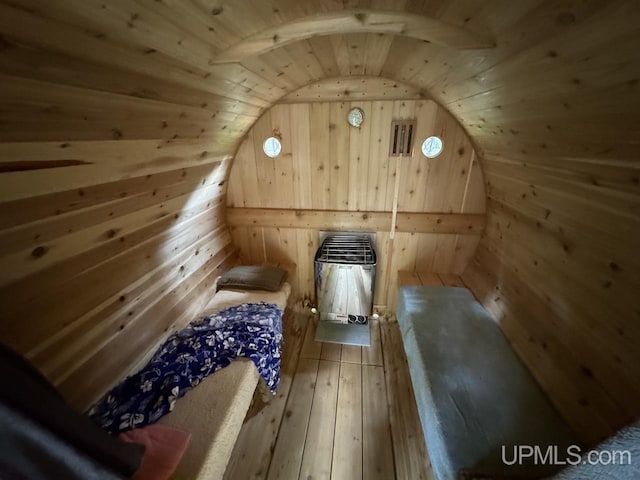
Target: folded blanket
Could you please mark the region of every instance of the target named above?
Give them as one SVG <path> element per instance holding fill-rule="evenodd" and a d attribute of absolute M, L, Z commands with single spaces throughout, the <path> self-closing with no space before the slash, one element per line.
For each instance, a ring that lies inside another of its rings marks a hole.
<path fill-rule="evenodd" d="M 155 422 L 173 409 L 175 401 L 209 375 L 231 363 L 235 358 L 246 357 L 252 360 L 271 391 L 275 392 L 279 382 L 280 358 L 280 347 L 282 340 L 282 312 L 276 305 L 263 303 L 234 306 L 194 323 L 173 335 L 160 347 L 151 360 L 142 370 L 124 380 L 101 399 L 89 412 L 89 416 L 106 430 L 116 433 Z"/>

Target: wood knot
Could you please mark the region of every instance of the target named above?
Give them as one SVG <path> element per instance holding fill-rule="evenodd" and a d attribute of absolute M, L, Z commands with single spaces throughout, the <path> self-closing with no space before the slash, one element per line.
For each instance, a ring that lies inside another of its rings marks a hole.
<path fill-rule="evenodd" d="M 566 26 L 570 25 L 574 23 L 575 23 L 576 19 L 575 15 L 570 12 L 563 12 L 558 15 L 556 20 L 558 24 Z"/>
<path fill-rule="evenodd" d="M 364 25 L 366 23 L 367 15 L 364 13 L 357 13 L 353 15 L 355 17 L 357 21 Z"/>
<path fill-rule="evenodd" d="M 45 246 L 37 246 L 31 253 L 32 257 L 37 258 L 39 258 L 43 256 L 48 252 L 48 248 Z"/>

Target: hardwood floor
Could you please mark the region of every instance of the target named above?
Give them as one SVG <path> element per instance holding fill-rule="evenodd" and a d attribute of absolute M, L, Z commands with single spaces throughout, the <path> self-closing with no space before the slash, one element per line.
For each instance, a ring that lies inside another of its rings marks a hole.
<path fill-rule="evenodd" d="M 316 323 L 303 314 L 287 314 L 285 318 L 285 343 L 282 362 L 281 384 L 277 395 L 265 402 L 261 393 L 257 391 L 224 476 L 228 480 L 265 479 L 300 480 L 409 480 L 433 478 L 416 407 L 399 330 L 396 321 L 376 321 L 372 325 L 372 347 L 360 347 L 314 342 Z"/>

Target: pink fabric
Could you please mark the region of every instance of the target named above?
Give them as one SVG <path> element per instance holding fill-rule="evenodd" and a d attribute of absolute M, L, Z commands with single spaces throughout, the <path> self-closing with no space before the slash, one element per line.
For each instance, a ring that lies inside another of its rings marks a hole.
<path fill-rule="evenodd" d="M 145 453 L 140 468 L 133 476 L 132 480 L 168 480 L 184 454 L 190 442 L 191 434 L 181 430 L 157 424 L 153 424 L 121 433 L 118 438 L 127 442 L 142 444 L 146 447 Z"/>

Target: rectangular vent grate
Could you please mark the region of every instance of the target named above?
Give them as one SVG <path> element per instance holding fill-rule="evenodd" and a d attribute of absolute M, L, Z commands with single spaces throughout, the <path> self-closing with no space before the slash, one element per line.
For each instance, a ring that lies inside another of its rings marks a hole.
<path fill-rule="evenodd" d="M 391 126 L 391 133 L 389 155 L 391 157 L 403 155 L 404 156 L 412 156 L 413 142 L 415 134 L 415 130 L 416 119 L 412 120 L 393 120 Z"/>

